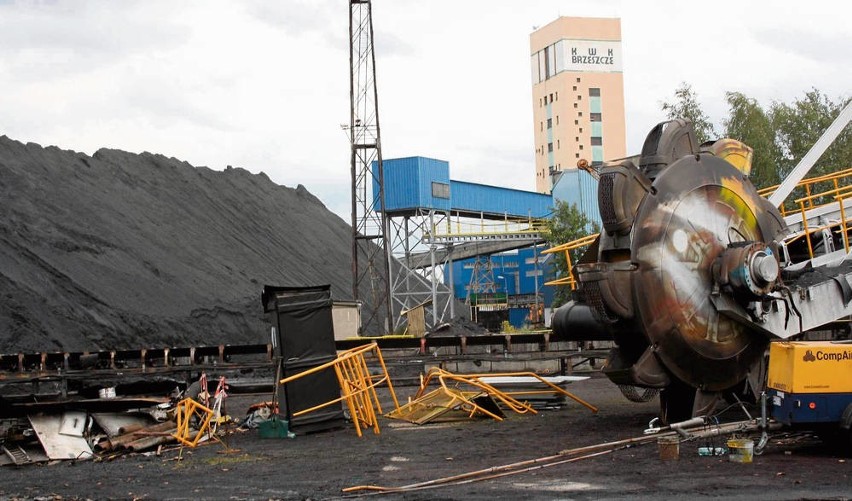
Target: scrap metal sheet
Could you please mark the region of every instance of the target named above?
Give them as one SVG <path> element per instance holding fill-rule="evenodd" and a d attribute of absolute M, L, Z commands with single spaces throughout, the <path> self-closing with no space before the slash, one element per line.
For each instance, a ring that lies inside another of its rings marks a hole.
<path fill-rule="evenodd" d="M 89 459 L 93 458 L 93 453 L 86 439 L 82 437 L 61 434 L 60 429 L 62 425 L 62 415 L 29 415 L 28 419 L 49 459 L 53 460 L 84 459 Z"/>

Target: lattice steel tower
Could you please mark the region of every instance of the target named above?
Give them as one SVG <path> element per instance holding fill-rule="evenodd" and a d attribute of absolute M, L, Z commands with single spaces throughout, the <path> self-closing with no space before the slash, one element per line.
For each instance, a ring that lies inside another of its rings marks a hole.
<path fill-rule="evenodd" d="M 364 301 L 361 312 L 363 332 L 372 335 L 388 333 L 393 319 L 390 285 L 391 281 L 390 251 L 388 241 L 388 224 L 385 214 L 384 180 L 381 148 L 371 10 L 371 2 L 367 0 L 350 0 L 350 103 L 351 111 L 349 129 L 351 146 L 352 256 L 353 298 Z"/>

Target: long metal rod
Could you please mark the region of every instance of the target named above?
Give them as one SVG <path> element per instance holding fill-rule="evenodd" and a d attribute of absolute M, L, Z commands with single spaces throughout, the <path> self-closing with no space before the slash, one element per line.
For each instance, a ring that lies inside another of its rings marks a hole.
<path fill-rule="evenodd" d="M 655 442 L 661 437 L 678 435 L 675 431 L 652 434 L 560 451 L 556 454 L 483 469 L 397 487 L 389 487 L 373 485 L 363 485 L 344 488 L 342 492 L 370 491 L 365 495 L 387 493 L 395 493 L 415 491 L 490 479 L 505 476 L 593 457 L 629 447 Z M 701 438 L 738 432 L 755 431 L 759 425 L 752 421 L 741 421 L 710 427 L 702 426 L 692 430 L 686 429 L 684 431 L 695 431 L 690 438 Z"/>
<path fill-rule="evenodd" d="M 825 151 L 833 142 L 843 130 L 852 118 L 852 101 L 850 101 L 834 121 L 800 161 L 797 165 L 768 199 L 776 207 L 783 203 L 796 186 L 810 170 L 816 162 Z"/>

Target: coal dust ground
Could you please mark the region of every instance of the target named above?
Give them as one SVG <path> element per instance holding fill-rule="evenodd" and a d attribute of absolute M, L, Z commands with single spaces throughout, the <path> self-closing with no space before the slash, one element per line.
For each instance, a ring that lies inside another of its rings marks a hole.
<path fill-rule="evenodd" d="M 342 488 L 358 485 L 400 486 L 549 455 L 566 449 L 640 436 L 658 410 L 656 401 L 638 405 L 624 399 L 616 387 L 597 373 L 592 379 L 570 385 L 571 392 L 601 408 L 597 415 L 572 402 L 558 410 L 544 410 L 535 415 L 511 415 L 503 422 L 484 420 L 416 426 L 381 418 L 381 435 L 367 434 L 359 439 L 352 427 L 288 439 L 262 439 L 255 430 L 227 437 L 230 453 L 219 443 L 183 450 L 181 462 L 175 449 L 156 455 L 126 456 L 103 462 L 57 463 L 47 465 L 0 469 L 0 499 L 323 499 L 343 497 Z M 634 447 L 579 461 L 490 480 L 426 490 L 366 497 L 381 499 L 423 500 L 564 499 L 847 499 L 852 497 L 852 461 L 826 449 L 810 435 L 778 432 L 774 435 L 765 452 L 750 464 L 733 463 L 724 457 L 701 457 L 696 451 L 705 441 L 682 443 L 679 460 L 661 461 L 656 444 Z M 250 403 L 263 400 L 265 395 L 231 397 L 228 411 L 235 416 Z M 397 388 L 402 399 L 414 393 L 414 387 Z"/>

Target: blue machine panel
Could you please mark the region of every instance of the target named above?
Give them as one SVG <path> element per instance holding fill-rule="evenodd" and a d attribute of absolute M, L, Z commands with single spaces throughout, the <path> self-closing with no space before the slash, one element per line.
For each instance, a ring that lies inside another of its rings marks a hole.
<path fill-rule="evenodd" d="M 852 403 L 852 394 L 846 393 L 788 393 L 773 389 L 769 389 L 768 396 L 771 403 L 771 413 L 776 420 L 786 425 L 810 423 L 835 423 L 839 422 L 845 408 Z"/>
<path fill-rule="evenodd" d="M 552 194 L 554 201 L 563 201 L 569 204 L 577 205 L 581 212 L 591 221 L 601 226 L 601 222 L 597 196 L 598 188 L 598 181 L 591 176 L 588 172 L 578 169 L 570 169 L 563 172 L 552 189 Z"/>
<path fill-rule="evenodd" d="M 483 213 L 487 216 L 496 217 L 501 217 L 505 214 L 511 217 L 523 217 L 544 218 L 551 214 L 553 206 L 552 196 L 539 193 L 454 180 L 450 182 L 452 195 L 452 210 L 465 213 L 476 214 Z"/>
<path fill-rule="evenodd" d="M 385 204 L 387 213 L 402 212 L 409 212 L 419 208 L 442 210 L 450 210 L 451 200 L 451 182 L 449 178 L 449 162 L 423 157 L 408 157 L 406 158 L 388 159 L 383 161 L 385 188 Z M 378 183 L 375 176 L 372 181 L 374 197 L 378 190 Z M 380 210 L 380 205 L 377 197 L 374 201 L 374 210 Z M 377 172 L 377 162 L 373 161 L 372 172 Z"/>

